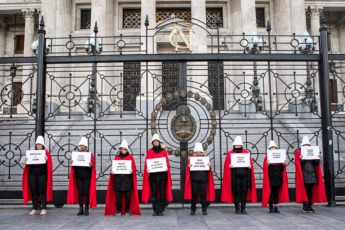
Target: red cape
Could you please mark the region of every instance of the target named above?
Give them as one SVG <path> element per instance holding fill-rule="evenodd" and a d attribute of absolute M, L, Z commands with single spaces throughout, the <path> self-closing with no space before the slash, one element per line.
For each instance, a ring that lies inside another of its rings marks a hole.
<path fill-rule="evenodd" d="M 52 159 L 50 154 L 48 150 L 46 150 L 47 162 L 46 160 L 47 168 L 47 179 L 46 192 L 46 196 L 47 202 L 52 201 L 53 199 L 53 176 L 52 171 L 53 173 L 52 166 Z M 28 167 L 25 163 L 25 165 L 22 178 L 22 184 L 23 204 L 27 204 L 28 201 L 32 200 L 32 196 L 29 184 L 29 179 L 30 167 Z"/>
<path fill-rule="evenodd" d="M 295 177 L 296 199 L 296 203 L 308 202 L 308 198 L 306 193 L 305 188 L 302 170 L 300 162 L 301 149 L 297 149 L 295 153 Z M 317 175 L 318 183 L 313 186 L 313 192 L 312 203 L 323 203 L 327 202 L 327 198 L 326 197 L 324 184 L 322 175 L 321 164 L 318 165 L 314 167 Z"/>
<path fill-rule="evenodd" d="M 206 200 L 210 202 L 214 202 L 215 200 L 215 188 L 212 169 L 211 170 L 211 167 L 208 173 L 208 178 L 206 188 Z M 185 186 L 184 195 L 184 199 L 187 200 L 191 200 L 192 198 L 191 184 L 190 175 L 190 168 L 189 166 L 190 162 L 189 159 L 186 168 Z M 200 197 L 197 198 L 200 199 Z M 194 156 L 193 154 L 192 157 Z"/>
<path fill-rule="evenodd" d="M 149 177 L 150 173 L 147 172 L 147 165 L 146 160 L 149 159 L 164 157 L 166 158 L 166 161 L 168 169 L 167 174 L 166 193 L 166 200 L 170 202 L 173 200 L 172 189 L 172 182 L 171 178 L 170 165 L 167 152 L 168 151 L 164 150 L 157 154 L 151 149 L 150 148 L 147 152 L 145 160 L 144 169 L 143 179 L 142 190 L 142 202 L 147 203 L 151 198 L 151 189 L 149 181 Z"/>
<path fill-rule="evenodd" d="M 267 203 L 268 204 L 271 191 L 270 189 L 269 172 L 268 170 L 269 166 L 267 163 L 267 155 L 266 155 L 264 160 L 263 167 L 263 181 L 262 200 L 262 205 L 263 207 L 267 207 Z M 289 202 L 288 185 L 288 180 L 286 168 L 286 165 L 284 165 L 284 168 L 282 173 L 282 177 L 283 181 L 282 182 L 282 186 L 279 190 L 278 203 L 280 203 Z"/>
<path fill-rule="evenodd" d="M 120 156 L 115 156 L 114 160 L 130 160 L 132 163 L 132 168 L 133 174 L 132 172 L 133 180 L 133 186 L 131 191 L 130 206 L 130 211 L 132 214 L 141 215 L 139 204 L 139 200 L 138 195 L 137 186 L 136 165 L 134 159 L 132 155 L 129 155 L 124 158 L 118 157 Z M 117 211 L 115 203 L 116 201 L 116 193 L 114 189 L 114 177 L 117 175 L 111 174 L 110 175 L 108 182 L 105 207 L 104 215 L 111 215 L 115 213 Z M 123 196 L 122 199 L 122 208 L 121 213 L 125 215 L 125 200 Z"/>
<path fill-rule="evenodd" d="M 221 196 L 221 200 L 222 202 L 231 203 L 233 202 L 233 194 L 231 184 L 231 171 L 229 166 L 231 163 L 231 157 L 230 155 L 236 152 L 230 151 L 229 151 L 226 157 L 224 164 L 223 178 L 223 182 Z M 256 185 L 255 181 L 254 168 L 251 156 L 250 158 L 251 172 L 251 190 L 247 190 L 247 201 L 252 201 L 250 202 L 255 203 L 257 200 Z M 243 149 L 241 153 L 248 153 L 248 151 L 244 149 Z"/>
<path fill-rule="evenodd" d="M 71 168 L 69 180 L 69 184 L 67 198 L 67 204 L 77 204 L 79 203 L 78 198 L 78 190 L 75 176 L 75 172 L 74 167 L 71 166 Z M 93 153 L 91 153 L 91 162 L 93 165 L 92 169 L 90 182 L 89 197 L 89 204 L 90 208 L 93 208 L 97 207 L 96 188 L 96 169 L 94 157 Z"/>

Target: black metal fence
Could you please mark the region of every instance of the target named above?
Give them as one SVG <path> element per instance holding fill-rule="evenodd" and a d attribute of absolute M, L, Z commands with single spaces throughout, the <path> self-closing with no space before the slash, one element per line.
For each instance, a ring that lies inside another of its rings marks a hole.
<path fill-rule="evenodd" d="M 146 36 L 127 36 L 97 37 L 97 24 L 94 29 L 95 35 L 90 37 L 45 38 L 43 19 L 40 24 L 37 57 L 0 58 L 2 116 L 0 124 L 0 177 L 4 184 L 0 192 L 4 198 L 14 198 L 8 192 L 19 191 L 25 151 L 33 147 L 35 136 L 43 134 L 53 158 L 54 172 L 54 190 L 66 192 L 69 173 L 69 160 L 82 135 L 88 138 L 90 151 L 95 152 L 97 169 L 97 185 L 103 200 L 112 159 L 117 152 L 122 139 L 126 139 L 137 163 L 137 173 L 140 186 L 146 150 L 150 147 L 151 134 L 158 133 L 166 146 L 170 157 L 176 201 L 181 201 L 184 184 L 184 170 L 186 161 L 196 142 L 202 142 L 211 160 L 217 189 L 221 187 L 224 156 L 232 147 L 232 141 L 238 135 L 243 137 L 245 148 L 251 152 L 255 165 L 257 185 L 261 188 L 263 159 L 270 139 L 274 139 L 279 147 L 287 150 L 289 182 L 293 192 L 294 182 L 294 153 L 304 135 L 308 135 L 313 144 L 322 146 L 325 181 L 329 205 L 335 204 L 335 195 L 341 195 L 340 189 L 344 188 L 344 153 L 343 149 L 344 127 L 344 81 L 342 77 L 345 55 L 328 55 L 326 35 L 327 29 L 323 24 L 320 36 L 280 35 L 271 34 L 271 29 L 268 25 L 267 35 L 220 35 L 218 29 L 208 29 L 198 21 L 187 24 L 203 28 L 208 38 L 210 50 L 207 54 L 180 53 L 170 54 L 159 54 L 154 47 L 159 36 L 166 36 L 169 27 L 187 23 L 172 18 L 149 30 L 149 23 L 145 22 Z M 188 143 L 180 142 L 173 131 L 176 114 L 179 109 L 188 113 L 195 130 L 184 130 L 184 133 L 196 132 Z"/>

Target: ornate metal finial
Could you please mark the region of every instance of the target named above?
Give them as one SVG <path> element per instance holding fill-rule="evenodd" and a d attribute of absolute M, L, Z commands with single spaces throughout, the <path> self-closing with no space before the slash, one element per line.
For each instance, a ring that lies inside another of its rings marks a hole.
<path fill-rule="evenodd" d="M 144 25 L 147 27 L 149 26 L 148 14 L 147 16 L 146 14 L 146 17 Z"/>
<path fill-rule="evenodd" d="M 270 32 L 272 28 L 271 27 L 270 21 L 268 19 L 267 22 L 267 27 L 266 31 L 269 33 Z"/>
<path fill-rule="evenodd" d="M 97 20 L 95 23 L 94 30 L 93 30 L 95 34 L 99 33 L 98 32 Z"/>

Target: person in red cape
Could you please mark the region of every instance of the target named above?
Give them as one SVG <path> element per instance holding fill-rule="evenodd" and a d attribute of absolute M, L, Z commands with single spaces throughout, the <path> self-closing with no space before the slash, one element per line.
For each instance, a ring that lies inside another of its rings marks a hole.
<path fill-rule="evenodd" d="M 185 200 L 191 200 L 191 215 L 195 215 L 197 199 L 199 198 L 202 207 L 202 211 L 203 215 L 207 215 L 207 202 L 214 202 L 215 198 L 215 187 L 210 163 L 207 163 L 211 170 L 205 171 L 189 171 L 192 166 L 189 159 L 186 169 L 186 171 L 184 197 Z M 191 155 L 191 157 L 203 157 L 204 150 L 201 143 L 196 143 L 194 151 L 195 155 Z"/>
<path fill-rule="evenodd" d="M 263 164 L 263 179 L 262 202 L 262 206 L 267 208 L 267 203 L 269 203 L 269 213 L 281 213 L 278 209 L 278 203 L 289 202 L 288 185 L 288 179 L 286 169 L 286 159 L 284 163 L 276 163 L 272 164 L 267 160 L 267 156 L 266 154 Z M 276 150 L 278 149 L 274 141 L 271 139 L 269 146 L 269 150 Z"/>
<path fill-rule="evenodd" d="M 111 171 L 108 183 L 106 198 L 105 209 L 104 215 L 118 215 L 125 214 L 130 217 L 132 214 L 141 215 L 137 188 L 136 165 L 133 156 L 129 154 L 128 149 L 128 144 L 126 140 L 123 140 L 120 146 L 120 153 L 115 156 L 114 160 L 124 160 L 131 161 L 131 174 L 113 174 L 113 171 Z"/>
<path fill-rule="evenodd" d="M 69 184 L 67 198 L 67 204 L 79 204 L 79 210 L 77 215 L 79 216 L 83 215 L 85 216 L 89 215 L 89 207 L 92 208 L 97 207 L 96 188 L 96 169 L 94 157 L 93 153 L 91 153 L 91 158 L 90 167 L 82 167 L 72 166 L 70 171 Z M 79 143 L 80 151 L 83 152 L 87 152 L 88 142 L 87 138 L 82 137 Z M 71 165 L 74 163 L 71 159 Z M 85 211 L 83 206 L 85 202 Z"/>
<path fill-rule="evenodd" d="M 158 135 L 154 133 L 152 140 L 153 147 L 147 151 L 144 167 L 143 181 L 142 190 L 142 202 L 147 203 L 151 198 L 153 210 L 153 216 L 163 216 L 167 202 L 171 202 L 173 200 L 172 191 L 172 183 L 170 169 L 170 165 L 168 157 L 167 151 L 161 147 L 161 142 Z M 147 164 L 147 159 L 161 158 L 163 157 L 166 159 L 166 163 L 167 167 L 165 172 L 158 172 L 152 173 L 148 171 Z"/>
<path fill-rule="evenodd" d="M 45 215 L 47 214 L 46 210 L 47 202 L 52 201 L 53 197 L 53 192 L 52 159 L 49 151 L 45 149 L 44 139 L 43 136 L 38 136 L 35 145 L 35 150 L 45 150 L 46 156 L 45 155 L 46 164 L 41 164 L 29 165 L 25 164 L 22 180 L 23 203 L 27 204 L 28 201 L 32 200 L 33 209 L 28 215 L 35 215 L 37 212 L 39 200 L 41 200 L 42 208 L 40 215 Z M 29 160 L 26 156 L 25 161 Z"/>
<path fill-rule="evenodd" d="M 243 145 L 241 137 L 237 136 L 233 143 L 233 150 L 229 151 L 224 162 L 223 181 L 221 196 L 221 202 L 232 203 L 233 200 L 235 204 L 235 214 L 247 214 L 246 207 L 246 201 L 250 201 L 254 204 L 257 200 L 257 197 L 255 180 L 253 163 L 250 157 L 250 166 L 247 168 L 233 168 L 231 162 L 231 154 L 236 153 L 250 153 L 245 149 L 243 149 Z M 241 202 L 241 208 L 240 205 L 240 200 Z"/>
<path fill-rule="evenodd" d="M 296 200 L 297 203 L 303 203 L 303 212 L 310 212 L 314 213 L 315 211 L 312 207 L 312 203 L 323 203 L 327 202 L 321 167 L 319 159 L 314 160 L 304 160 L 301 153 L 301 149 L 297 149 L 295 153 L 295 169 L 296 167 L 295 176 Z M 307 136 L 304 136 L 302 140 L 301 146 L 310 146 L 310 142 Z M 319 158 L 322 156 L 319 153 Z"/>

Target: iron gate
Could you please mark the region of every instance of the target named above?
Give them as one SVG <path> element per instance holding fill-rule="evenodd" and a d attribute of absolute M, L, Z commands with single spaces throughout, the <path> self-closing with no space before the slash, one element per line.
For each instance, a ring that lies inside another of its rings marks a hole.
<path fill-rule="evenodd" d="M 232 142 L 236 135 L 242 136 L 245 148 L 251 152 L 255 166 L 256 178 L 260 195 L 262 178 L 262 163 L 269 141 L 274 138 L 279 147 L 287 150 L 289 179 L 292 198 L 294 189 L 294 153 L 304 135 L 308 135 L 313 144 L 322 146 L 324 173 L 329 205 L 335 204 L 334 195 L 341 195 L 344 184 L 344 153 L 343 149 L 344 127 L 344 81 L 342 77 L 345 55 L 328 55 L 326 35 L 327 29 L 323 23 L 320 36 L 311 37 L 313 43 L 307 43 L 305 36 L 272 34 L 269 22 L 266 35 L 219 35 L 219 26 L 217 30 L 206 29 L 205 25 L 172 19 L 167 20 L 150 29 L 146 21 L 146 36 L 127 36 L 97 37 L 97 24 L 94 29 L 95 37 L 45 38 L 43 17 L 40 23 L 37 57 L 0 58 L 2 72 L 1 109 L 0 177 L 3 184 L 0 194 L 2 198 L 20 198 L 20 186 L 25 150 L 32 148 L 35 136 L 43 134 L 53 158 L 55 203 L 60 204 L 65 202 L 71 152 L 76 150 L 81 135 L 88 137 L 90 149 L 94 153 L 97 167 L 97 186 L 100 202 L 104 202 L 105 193 L 111 160 L 118 151 L 122 139 L 126 139 L 137 164 L 137 172 L 140 188 L 144 159 L 153 133 L 158 133 L 166 146 L 172 167 L 173 187 L 176 202 L 182 202 L 185 164 L 196 142 L 202 142 L 211 160 L 216 185 L 218 202 L 222 180 L 222 169 L 225 155 L 232 147 Z M 157 37 L 164 35 L 170 26 L 186 24 L 203 28 L 207 33 L 210 49 L 207 54 L 182 53 L 178 54 L 157 54 L 152 47 Z M 18 85 L 14 82 L 21 82 L 21 99 L 18 104 Z M 329 88 L 329 65 L 328 58 L 332 60 L 330 66 L 332 93 Z M 186 127 L 175 122 L 190 122 Z M 331 104 L 330 97 L 338 99 Z M 178 121 L 182 117 L 187 120 Z M 335 157 L 333 161 L 333 145 Z"/>

